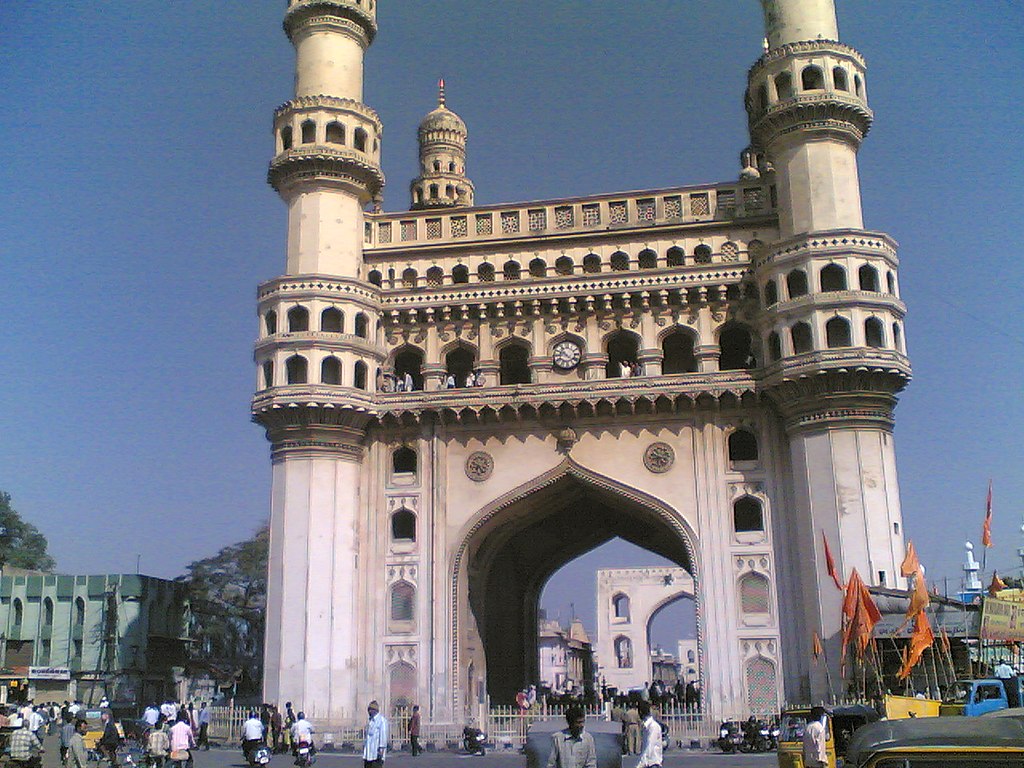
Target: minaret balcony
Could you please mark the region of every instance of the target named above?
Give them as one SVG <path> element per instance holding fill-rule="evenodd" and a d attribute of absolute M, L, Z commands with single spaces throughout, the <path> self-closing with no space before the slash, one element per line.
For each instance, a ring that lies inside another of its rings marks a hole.
<path fill-rule="evenodd" d="M 270 164 L 267 180 L 274 189 L 281 193 L 296 185 L 307 184 L 330 186 L 334 185 L 348 188 L 355 191 L 365 203 L 378 195 L 384 184 L 384 176 L 380 166 L 364 153 L 345 148 L 314 145 L 303 145 L 281 152 Z"/>
<path fill-rule="evenodd" d="M 825 311 L 844 308 L 855 307 L 868 311 L 888 311 L 901 318 L 905 316 L 907 310 L 904 302 L 896 296 L 875 291 L 857 290 L 816 292 L 789 299 L 783 298 L 765 309 L 764 313 L 773 317 L 785 317 L 791 315 L 802 315 L 814 310 Z"/>
<path fill-rule="evenodd" d="M 376 9 L 376 0 L 289 0 L 283 28 L 291 41 L 300 29 L 311 26 L 324 26 L 330 28 L 346 22 L 357 25 L 366 36 L 368 45 L 373 40 L 377 32 Z"/>
<path fill-rule="evenodd" d="M 859 146 L 869 131 L 874 118 L 873 113 L 860 98 L 840 94 L 819 92 L 797 94 L 770 107 L 762 113 L 751 115 L 750 130 L 752 139 L 757 146 L 768 147 L 776 140 L 799 130 L 803 133 L 827 134 Z"/>

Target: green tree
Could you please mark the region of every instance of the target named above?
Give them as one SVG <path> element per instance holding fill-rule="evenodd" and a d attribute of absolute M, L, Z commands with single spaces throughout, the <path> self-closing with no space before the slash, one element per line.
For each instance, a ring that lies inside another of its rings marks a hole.
<path fill-rule="evenodd" d="M 256 694 L 262 686 L 262 663 L 266 600 L 269 527 L 264 525 L 248 540 L 225 547 L 212 557 L 196 561 L 187 566 L 187 574 L 177 580 L 188 584 L 191 613 L 192 658 L 238 676 L 238 694 Z"/>
<path fill-rule="evenodd" d="M 0 490 L 0 565 L 4 565 L 31 570 L 52 571 L 55 567 L 55 561 L 47 552 L 48 543 L 46 537 L 33 525 L 23 520 L 11 504 L 11 495 Z"/>

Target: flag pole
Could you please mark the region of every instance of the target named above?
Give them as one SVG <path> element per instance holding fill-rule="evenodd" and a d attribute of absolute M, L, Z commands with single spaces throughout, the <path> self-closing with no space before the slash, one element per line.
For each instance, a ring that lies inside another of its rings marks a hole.
<path fill-rule="evenodd" d="M 827 650 L 824 643 L 821 643 L 822 653 L 822 658 L 824 665 L 827 685 L 829 693 L 830 703 L 835 706 L 836 699 L 836 695 L 831 674 L 830 667 L 827 654 Z"/>

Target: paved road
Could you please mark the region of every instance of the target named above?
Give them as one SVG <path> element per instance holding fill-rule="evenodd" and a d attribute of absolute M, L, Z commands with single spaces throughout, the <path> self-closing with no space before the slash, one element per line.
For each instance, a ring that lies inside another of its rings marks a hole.
<path fill-rule="evenodd" d="M 386 764 L 387 768 L 443 768 L 447 766 L 490 768 L 525 768 L 526 763 L 524 755 L 511 752 L 492 752 L 484 757 L 461 755 L 450 753 L 425 753 L 415 759 L 404 753 L 389 754 Z M 696 768 L 771 768 L 777 764 L 774 753 L 763 755 L 725 755 L 718 753 L 691 752 L 677 749 L 668 751 L 665 756 L 664 768 L 682 768 L 690 765 Z M 247 768 L 239 750 L 213 749 L 208 752 L 196 753 L 195 768 Z M 317 759 L 318 768 L 362 768 L 361 756 L 321 753 Z M 274 756 L 269 768 L 291 768 L 292 760 L 285 756 Z M 636 757 L 624 757 L 623 768 L 634 768 Z"/>

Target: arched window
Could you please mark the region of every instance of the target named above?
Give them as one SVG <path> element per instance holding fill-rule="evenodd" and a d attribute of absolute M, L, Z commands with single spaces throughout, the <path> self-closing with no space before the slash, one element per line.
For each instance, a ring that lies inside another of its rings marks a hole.
<path fill-rule="evenodd" d="M 770 585 L 768 580 L 765 576 L 755 573 L 748 573 L 740 579 L 739 587 L 741 611 L 745 614 L 767 614 L 771 612 L 770 603 Z"/>
<path fill-rule="evenodd" d="M 396 541 L 403 541 L 412 542 L 416 540 L 416 515 L 408 509 L 402 508 L 392 514 L 391 521 L 391 525 L 392 539 Z"/>
<path fill-rule="evenodd" d="M 429 184 L 429 197 L 432 199 L 437 199 L 439 196 L 439 185 L 435 184 Z"/>
<path fill-rule="evenodd" d="M 265 331 L 267 335 L 273 335 L 277 333 L 277 315 L 274 310 L 270 310 L 265 314 L 264 319 Z"/>
<path fill-rule="evenodd" d="M 777 332 L 773 331 L 768 335 L 768 347 L 770 360 L 773 362 L 780 360 L 782 356 L 781 338 Z"/>
<path fill-rule="evenodd" d="M 605 371 L 606 378 L 621 378 L 636 375 L 638 364 L 639 338 L 635 334 L 625 331 L 618 331 L 610 336 L 607 343 L 607 352 L 608 360 Z"/>
<path fill-rule="evenodd" d="M 263 363 L 262 367 L 264 384 L 264 388 L 269 388 L 274 386 L 274 365 L 273 361 L 268 360 Z"/>
<path fill-rule="evenodd" d="M 503 265 L 503 276 L 505 280 L 519 280 L 521 276 L 521 267 L 517 262 L 510 260 Z"/>
<path fill-rule="evenodd" d="M 893 341 L 895 349 L 900 352 L 904 351 L 903 346 L 901 329 L 898 323 L 894 322 L 892 325 Z"/>
<path fill-rule="evenodd" d="M 567 256 L 560 256 L 555 263 L 555 270 L 557 275 L 564 276 L 568 276 L 573 274 L 574 266 L 572 259 Z"/>
<path fill-rule="evenodd" d="M 687 663 L 691 664 L 695 663 L 695 652 L 692 650 L 687 650 Z"/>
<path fill-rule="evenodd" d="M 764 530 L 763 512 L 761 503 L 755 498 L 748 496 L 743 496 L 733 504 L 734 527 L 735 533 L 760 532 Z"/>
<path fill-rule="evenodd" d="M 767 715 L 778 711 L 778 689 L 775 665 L 769 660 L 762 657 L 757 657 L 747 662 L 745 673 L 749 711 L 759 715 Z"/>
<path fill-rule="evenodd" d="M 299 355 L 295 355 L 287 359 L 286 366 L 287 384 L 305 384 L 308 380 L 308 364 L 306 358 Z"/>
<path fill-rule="evenodd" d="M 875 317 L 870 317 L 865 322 L 865 342 L 868 347 L 879 348 L 884 347 L 884 333 L 882 321 Z"/>
<path fill-rule="evenodd" d="M 293 144 L 293 131 L 291 126 L 286 126 L 281 129 L 281 141 L 283 150 L 288 150 L 292 148 Z"/>
<path fill-rule="evenodd" d="M 610 266 L 613 271 L 629 271 L 629 257 L 624 251 L 617 251 L 610 256 Z"/>
<path fill-rule="evenodd" d="M 669 248 L 666 254 L 666 264 L 670 267 L 674 267 L 683 266 L 685 262 L 685 255 L 683 249 L 677 246 L 674 246 Z"/>
<path fill-rule="evenodd" d="M 368 275 L 368 281 L 373 285 L 380 287 L 382 284 L 382 273 L 377 270 L 372 270 Z"/>
<path fill-rule="evenodd" d="M 329 307 L 321 312 L 320 325 L 321 331 L 332 333 L 343 333 L 343 315 L 337 308 Z"/>
<path fill-rule="evenodd" d="M 653 269 L 657 267 L 657 255 L 652 249 L 645 249 L 638 254 L 638 267 L 641 269 Z"/>
<path fill-rule="evenodd" d="M 850 325 L 849 321 L 842 317 L 834 317 L 827 322 L 825 327 L 826 333 L 826 343 L 828 348 L 848 347 L 852 345 Z"/>
<path fill-rule="evenodd" d="M 731 433 L 728 439 L 728 452 L 730 462 L 745 461 L 757 461 L 759 456 L 757 439 L 752 431 L 745 429 L 738 429 Z"/>
<path fill-rule="evenodd" d="M 48 627 L 52 627 L 54 620 L 54 605 L 52 600 L 48 597 L 43 600 L 43 626 Z"/>
<path fill-rule="evenodd" d="M 310 120 L 306 120 L 301 125 L 301 140 L 303 144 L 308 144 L 316 142 L 316 126 L 314 121 Z"/>
<path fill-rule="evenodd" d="M 812 65 L 804 68 L 801 75 L 802 86 L 803 90 L 821 90 L 825 87 L 823 70 L 816 66 Z"/>
<path fill-rule="evenodd" d="M 761 83 L 757 90 L 757 105 L 759 110 L 763 111 L 767 109 L 769 105 L 769 97 L 768 88 L 766 83 Z"/>
<path fill-rule="evenodd" d="M 793 299 L 805 295 L 809 292 L 808 282 L 806 272 L 800 269 L 795 269 L 788 273 L 786 277 L 787 292 L 790 299 Z"/>
<path fill-rule="evenodd" d="M 403 446 L 396 449 L 392 454 L 392 468 L 394 474 L 407 473 L 415 474 L 417 470 L 418 459 L 416 451 L 407 446 Z"/>
<path fill-rule="evenodd" d="M 751 331 L 744 326 L 736 323 L 728 323 L 723 329 L 719 338 L 720 353 L 719 358 L 719 369 L 723 371 L 748 369 L 756 366 L 756 360 L 753 353 L 753 341 Z"/>
<path fill-rule="evenodd" d="M 613 613 L 615 618 L 625 619 L 627 622 L 630 618 L 630 601 L 628 596 L 619 592 L 612 599 Z"/>
<path fill-rule="evenodd" d="M 475 367 L 475 355 L 469 348 L 460 345 L 448 352 L 445 357 L 446 370 L 448 375 L 454 377 L 455 386 L 460 387 L 465 386 Z"/>
<path fill-rule="evenodd" d="M 415 614 L 415 587 L 407 581 L 399 581 L 392 586 L 390 592 L 390 619 L 395 622 L 413 622 Z"/>
<path fill-rule="evenodd" d="M 798 322 L 791 327 L 791 337 L 793 349 L 795 354 L 800 354 L 812 351 L 813 347 L 812 334 L 809 324 L 802 322 Z"/>
<path fill-rule="evenodd" d="M 358 389 L 365 390 L 367 387 L 367 373 L 368 369 L 366 364 L 361 361 L 356 361 L 354 368 L 354 386 Z"/>
<path fill-rule="evenodd" d="M 334 121 L 326 125 L 326 143 L 345 144 L 345 128 L 341 123 Z"/>
<path fill-rule="evenodd" d="M 364 313 L 360 312 L 355 317 L 355 335 L 361 338 L 368 338 L 368 318 Z"/>
<path fill-rule="evenodd" d="M 440 172 L 441 170 L 441 162 L 438 160 L 434 160 L 432 165 L 434 173 L 435 172 Z"/>
<path fill-rule="evenodd" d="M 455 199 L 455 187 L 452 185 L 446 185 L 446 196 L 450 199 Z"/>
<path fill-rule="evenodd" d="M 839 67 L 833 67 L 833 79 L 835 90 L 844 92 L 849 90 L 847 74 L 843 68 Z"/>
<path fill-rule="evenodd" d="M 495 269 L 493 265 L 487 262 L 483 262 L 478 268 L 477 274 L 479 282 L 494 282 L 495 276 Z"/>
<path fill-rule="evenodd" d="M 423 384 L 422 367 L 424 355 L 420 349 L 410 346 L 405 346 L 394 357 L 394 367 L 396 379 L 401 385 L 402 390 L 409 390 L 408 384 L 411 380 L 413 390 L 423 390 Z"/>
<path fill-rule="evenodd" d="M 355 130 L 354 135 L 354 146 L 357 151 L 364 152 L 366 151 L 367 140 L 368 136 L 366 130 L 360 127 Z"/>
<path fill-rule="evenodd" d="M 859 97 L 863 97 L 863 86 L 861 78 L 858 74 L 854 74 L 854 80 L 855 94 Z"/>
<path fill-rule="evenodd" d="M 423 196 L 423 192 L 422 188 L 417 187 L 415 190 L 415 199 L 418 204 L 422 203 L 424 198 Z"/>
<path fill-rule="evenodd" d="M 75 605 L 74 626 L 81 627 L 84 625 L 85 621 L 86 606 L 83 598 L 79 597 L 75 599 Z"/>
<path fill-rule="evenodd" d="M 452 268 L 452 280 L 453 284 L 465 284 L 469 282 L 469 270 L 465 265 L 459 264 Z"/>
<path fill-rule="evenodd" d="M 788 99 L 793 97 L 793 92 L 792 77 L 789 72 L 782 72 L 775 77 L 775 86 L 777 95 L 780 100 Z"/>
<path fill-rule="evenodd" d="M 614 640 L 614 649 L 616 660 L 616 664 L 618 668 L 633 668 L 633 654 L 631 641 L 628 637 L 620 636 Z"/>
<path fill-rule="evenodd" d="M 888 294 L 896 295 L 896 286 L 895 277 L 892 272 L 887 272 L 886 277 Z"/>
<path fill-rule="evenodd" d="M 289 332 L 306 332 L 309 328 L 309 313 L 307 309 L 301 306 L 297 306 L 290 309 L 287 314 Z"/>
<path fill-rule="evenodd" d="M 820 288 L 821 292 L 839 291 L 843 291 L 847 289 L 846 273 L 844 268 L 837 264 L 829 264 L 822 269 L 819 276 Z"/>
<path fill-rule="evenodd" d="M 670 332 L 662 339 L 663 362 L 661 371 L 665 374 L 689 373 L 697 371 L 697 362 L 694 351 L 695 341 L 693 334 L 681 329 Z"/>
<path fill-rule="evenodd" d="M 513 342 L 502 347 L 499 353 L 500 385 L 530 384 L 532 379 L 529 365 L 530 349 L 523 344 Z"/>
<path fill-rule="evenodd" d="M 600 273 L 601 269 L 601 262 L 600 257 L 593 253 L 590 253 L 585 256 L 583 260 L 583 270 L 585 273 L 592 274 Z"/>
<path fill-rule="evenodd" d="M 329 385 L 341 385 L 341 362 L 337 357 L 330 356 L 323 359 L 321 366 L 321 383 Z"/>
<path fill-rule="evenodd" d="M 418 273 L 414 268 L 408 267 L 402 273 L 402 283 L 404 288 L 409 289 L 414 289 L 417 285 Z"/>
<path fill-rule="evenodd" d="M 547 267 L 544 260 L 539 258 L 535 258 L 529 262 L 529 274 L 533 277 L 545 277 Z"/>
<path fill-rule="evenodd" d="M 859 286 L 862 291 L 879 292 L 879 285 L 878 272 L 876 268 L 870 265 L 865 264 L 859 268 L 858 273 Z"/>
<path fill-rule="evenodd" d="M 456 172 L 456 166 L 454 162 L 449 162 L 448 166 L 448 170 L 451 174 Z"/>
<path fill-rule="evenodd" d="M 774 279 L 770 279 L 765 285 L 764 293 L 765 299 L 765 305 L 769 307 L 778 303 L 778 290 L 777 285 Z"/>
<path fill-rule="evenodd" d="M 694 261 L 698 264 L 710 264 L 712 261 L 712 250 L 708 245 L 700 244 L 694 250 Z"/>

